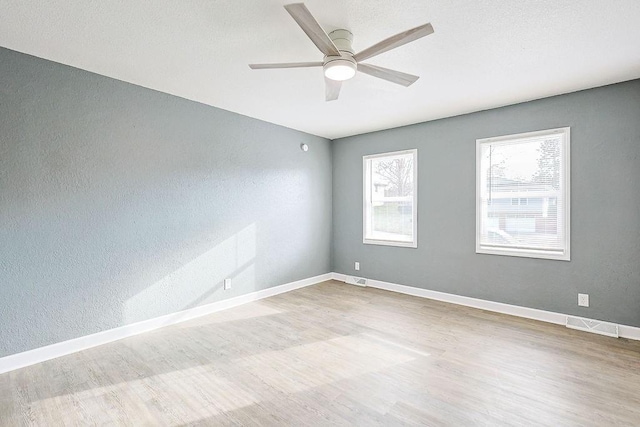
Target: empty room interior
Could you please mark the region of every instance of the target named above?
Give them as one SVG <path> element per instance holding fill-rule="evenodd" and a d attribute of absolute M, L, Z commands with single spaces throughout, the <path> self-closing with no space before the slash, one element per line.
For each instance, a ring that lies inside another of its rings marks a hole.
<path fill-rule="evenodd" d="M 0 0 L 0 426 L 122 425 L 127 426 L 309 425 L 530 426 L 640 426 L 640 2 L 633 0 L 380 0 L 304 0 L 206 0 L 172 1 Z"/>

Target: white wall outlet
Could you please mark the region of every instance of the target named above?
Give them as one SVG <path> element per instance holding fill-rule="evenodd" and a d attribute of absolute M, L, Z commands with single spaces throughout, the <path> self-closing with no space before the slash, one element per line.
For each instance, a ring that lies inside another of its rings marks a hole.
<path fill-rule="evenodd" d="M 355 262 L 355 267 L 354 267 L 356 271 L 359 271 L 360 269 L 360 264 L 359 262 Z"/>
<path fill-rule="evenodd" d="M 228 290 L 231 289 L 231 280 L 230 278 L 226 278 L 225 280 L 224 278 L 224 290 Z"/>
<path fill-rule="evenodd" d="M 579 292 L 578 297 L 578 306 L 589 307 L 589 295 L 587 294 L 580 294 Z"/>

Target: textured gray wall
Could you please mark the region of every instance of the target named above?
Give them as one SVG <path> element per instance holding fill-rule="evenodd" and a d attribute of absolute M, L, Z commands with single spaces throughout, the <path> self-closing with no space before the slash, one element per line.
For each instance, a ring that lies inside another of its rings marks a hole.
<path fill-rule="evenodd" d="M 317 137 L 0 48 L 0 356 L 11 354 L 288 282 L 329 272 L 331 221 L 331 142 Z M 223 291 L 220 284 L 225 277 L 233 277 L 233 290 Z M 298 148 L 303 141 L 311 147 L 306 154 Z"/>
<path fill-rule="evenodd" d="M 337 140 L 333 144 L 333 271 L 354 275 L 353 261 L 361 261 L 359 276 L 467 296 L 640 326 L 640 80 L 628 82 L 487 111 Z M 475 254 L 475 139 L 558 127 L 571 126 L 572 187 L 571 192 L 571 262 Z M 418 249 L 362 245 L 362 155 L 410 148 L 417 148 L 419 158 Z M 577 292 L 590 293 L 591 308 L 577 307 Z"/>

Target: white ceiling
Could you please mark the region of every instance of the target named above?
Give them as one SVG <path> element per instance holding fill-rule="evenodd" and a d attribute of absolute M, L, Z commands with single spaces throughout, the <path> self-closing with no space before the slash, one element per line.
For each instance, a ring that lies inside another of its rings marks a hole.
<path fill-rule="evenodd" d="M 305 4 L 328 32 L 339 27 L 353 31 L 356 52 L 398 32 L 431 21 L 436 33 L 365 62 L 422 76 L 413 86 L 406 88 L 361 74 L 344 84 L 339 101 L 324 102 L 324 82 L 321 68 L 274 70 L 249 70 L 247 63 L 321 61 L 322 55 L 281 6 L 296 0 L 93 0 L 0 0 L 0 46 L 26 53 L 324 137 L 336 138 L 495 107 L 640 77 L 640 0 L 306 0 Z"/>

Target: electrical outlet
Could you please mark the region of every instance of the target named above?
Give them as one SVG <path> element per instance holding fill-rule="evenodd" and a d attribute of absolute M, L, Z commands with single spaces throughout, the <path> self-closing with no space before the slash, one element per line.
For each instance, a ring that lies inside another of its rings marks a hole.
<path fill-rule="evenodd" d="M 224 290 L 228 290 L 231 289 L 231 280 L 230 278 L 226 278 L 225 280 L 224 278 Z"/>
<path fill-rule="evenodd" d="M 358 271 L 360 270 L 360 264 L 359 262 L 355 262 L 355 270 Z"/>
<path fill-rule="evenodd" d="M 587 294 L 580 294 L 579 292 L 578 297 L 578 305 L 581 306 L 585 307 L 589 307 L 589 295 Z"/>

